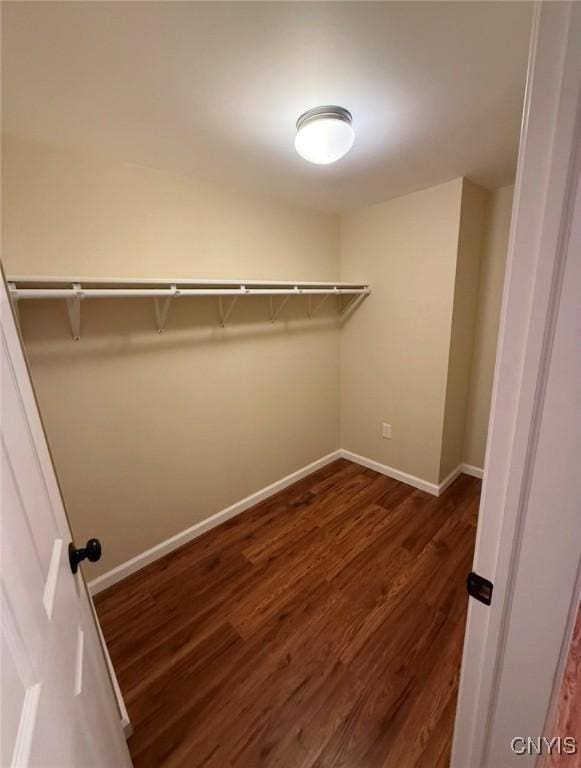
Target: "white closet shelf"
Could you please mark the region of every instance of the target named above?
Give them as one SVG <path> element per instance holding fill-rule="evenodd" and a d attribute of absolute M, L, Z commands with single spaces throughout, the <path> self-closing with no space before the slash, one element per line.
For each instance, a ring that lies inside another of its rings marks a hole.
<path fill-rule="evenodd" d="M 290 296 L 306 295 L 308 299 L 308 314 L 310 318 L 330 295 L 339 296 L 341 314 L 371 292 L 368 284 L 360 283 L 306 281 L 225 280 L 209 279 L 95 278 L 47 276 L 26 276 L 14 275 L 7 278 L 11 299 L 16 310 L 18 301 L 28 299 L 65 299 L 74 340 L 80 339 L 80 301 L 89 298 L 153 298 L 157 329 L 161 333 L 164 329 L 172 300 L 180 297 L 213 296 L 218 298 L 219 322 L 224 326 L 240 296 L 258 295 L 270 297 L 270 321 L 274 322 Z M 320 296 L 319 300 L 313 307 L 312 296 Z M 228 306 L 224 307 L 223 296 L 230 299 Z M 282 297 L 277 307 L 274 302 L 275 297 Z M 349 300 L 343 305 L 342 296 L 348 296 Z"/>

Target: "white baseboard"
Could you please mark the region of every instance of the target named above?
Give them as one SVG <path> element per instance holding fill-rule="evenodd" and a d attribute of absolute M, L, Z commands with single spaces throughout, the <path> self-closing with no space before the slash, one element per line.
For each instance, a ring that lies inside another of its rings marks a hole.
<path fill-rule="evenodd" d="M 440 495 L 457 479 L 460 474 L 464 473 L 475 477 L 482 478 L 483 470 L 479 468 L 470 465 L 460 464 L 439 484 L 432 483 L 394 468 L 343 449 L 341 449 L 340 454 L 344 458 L 400 481 L 436 496 Z"/>
<path fill-rule="evenodd" d="M 118 706 L 122 730 L 127 741 L 133 734 L 133 728 L 118 680 L 117 675 L 112 663 L 108 647 L 105 640 L 100 622 L 93 602 L 91 599 L 91 608 L 97 628 L 106 663 L 113 687 Z"/>
<path fill-rule="evenodd" d="M 89 582 L 88 586 L 91 595 L 95 595 L 120 581 L 154 561 L 194 539 L 229 519 L 243 512 L 261 501 L 266 499 L 315 471 L 325 466 L 343 455 L 341 451 L 337 450 L 306 466 L 273 483 L 168 539 L 125 562 Z"/>
<path fill-rule="evenodd" d="M 458 465 L 438 486 L 438 494 L 436 495 L 441 495 L 459 476 L 462 472 L 462 465 Z"/>
<path fill-rule="evenodd" d="M 433 495 L 438 496 L 440 492 L 440 486 L 383 464 L 343 449 L 341 449 L 340 454 L 344 458 L 392 478 L 427 492 Z"/>
<path fill-rule="evenodd" d="M 472 476 L 476 478 L 482 479 L 484 470 L 482 468 L 471 465 L 466 464 L 462 464 L 462 473 Z"/>

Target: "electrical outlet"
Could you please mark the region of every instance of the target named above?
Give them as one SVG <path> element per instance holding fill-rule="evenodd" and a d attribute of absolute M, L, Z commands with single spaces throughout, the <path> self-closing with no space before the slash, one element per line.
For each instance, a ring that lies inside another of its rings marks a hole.
<path fill-rule="evenodd" d="M 392 435 L 392 428 L 391 424 L 387 424 L 386 422 L 382 423 L 382 437 L 385 439 L 391 439 Z"/>

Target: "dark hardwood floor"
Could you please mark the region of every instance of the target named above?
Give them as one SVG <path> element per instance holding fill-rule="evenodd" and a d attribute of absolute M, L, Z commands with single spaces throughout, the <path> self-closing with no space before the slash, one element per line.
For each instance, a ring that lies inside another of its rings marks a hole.
<path fill-rule="evenodd" d="M 129 744 L 135 765 L 198 768 L 442 768 L 448 766 L 467 604 L 464 582 L 472 561 L 480 482 L 462 474 L 440 499 L 341 459 L 117 584 L 96 598 L 97 609 L 135 731 Z"/>

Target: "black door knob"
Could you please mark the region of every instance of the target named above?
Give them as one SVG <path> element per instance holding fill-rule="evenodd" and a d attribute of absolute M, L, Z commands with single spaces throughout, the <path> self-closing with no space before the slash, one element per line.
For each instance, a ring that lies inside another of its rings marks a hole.
<path fill-rule="evenodd" d="M 73 575 L 77 572 L 79 563 L 85 559 L 87 559 L 91 562 L 96 562 L 101 559 L 102 550 L 101 545 L 98 539 L 94 538 L 88 540 L 85 547 L 77 549 L 71 541 L 68 548 L 70 565 Z"/>

